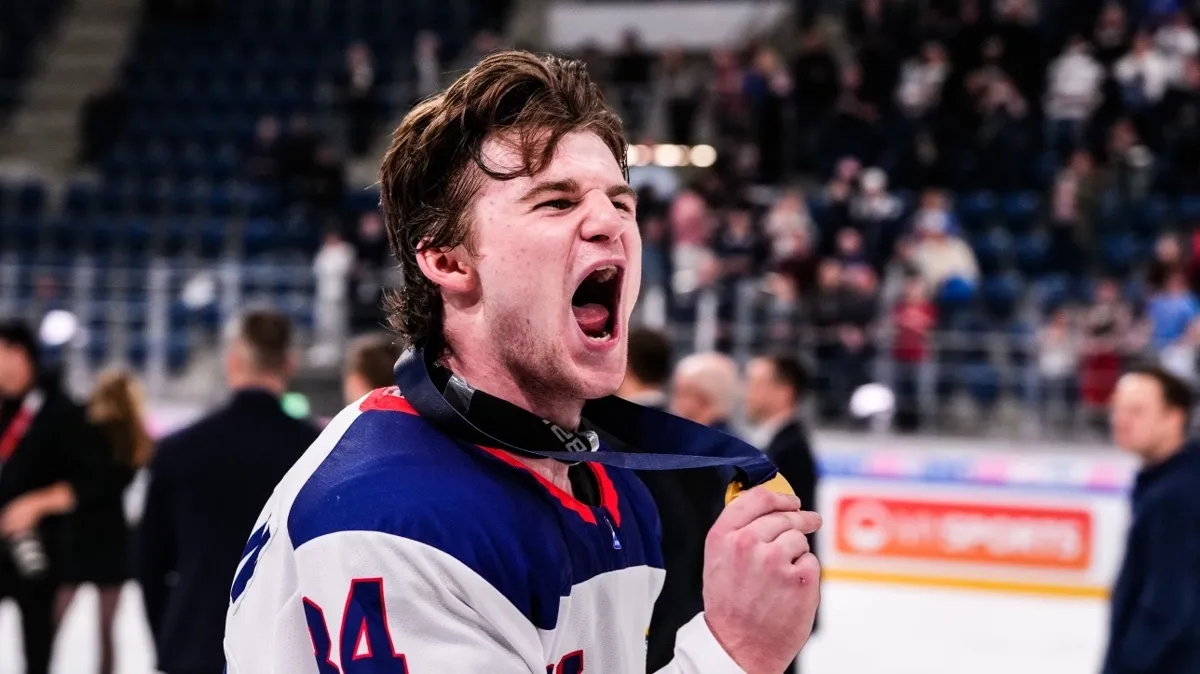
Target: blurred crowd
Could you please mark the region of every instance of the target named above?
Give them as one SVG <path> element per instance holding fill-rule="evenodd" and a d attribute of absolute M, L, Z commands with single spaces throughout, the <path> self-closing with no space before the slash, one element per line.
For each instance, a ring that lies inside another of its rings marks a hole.
<path fill-rule="evenodd" d="M 1200 8 L 1193 3 L 1007 0 L 915 3 L 855 0 L 840 13 L 807 15 L 797 40 L 759 37 L 709 55 L 646 48 L 632 27 L 614 52 L 587 47 L 578 52 L 620 107 L 632 143 L 710 143 L 719 150 L 716 166 L 686 173 L 675 185 L 634 167 L 645 250 L 643 317 L 660 326 L 714 325 L 710 345 L 723 351 L 800 348 L 816 366 L 815 387 L 826 419 L 842 416 L 849 393 L 865 381 L 888 379 L 901 396 L 900 426 L 917 427 L 921 414 L 961 389 L 984 413 L 1008 395 L 1074 415 L 1103 409 L 1121 367 L 1148 354 L 1190 381 L 1196 377 L 1198 252 L 1191 202 L 1200 186 Z"/>

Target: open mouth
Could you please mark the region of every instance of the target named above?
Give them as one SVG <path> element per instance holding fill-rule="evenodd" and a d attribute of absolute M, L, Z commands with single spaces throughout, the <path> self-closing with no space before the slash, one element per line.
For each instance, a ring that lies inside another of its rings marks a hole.
<path fill-rule="evenodd" d="M 622 270 L 614 265 L 608 265 L 592 272 L 582 281 L 572 297 L 572 312 L 583 334 L 589 339 L 600 342 L 611 338 L 615 330 L 617 309 L 621 287 Z"/>

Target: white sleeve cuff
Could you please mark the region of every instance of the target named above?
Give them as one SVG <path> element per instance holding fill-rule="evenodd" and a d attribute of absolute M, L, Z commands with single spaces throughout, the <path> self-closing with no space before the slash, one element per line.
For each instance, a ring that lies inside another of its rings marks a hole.
<path fill-rule="evenodd" d="M 677 631 L 673 664 L 679 667 L 680 674 L 746 674 L 742 668 L 735 662 L 719 643 L 711 631 L 702 611 Z"/>

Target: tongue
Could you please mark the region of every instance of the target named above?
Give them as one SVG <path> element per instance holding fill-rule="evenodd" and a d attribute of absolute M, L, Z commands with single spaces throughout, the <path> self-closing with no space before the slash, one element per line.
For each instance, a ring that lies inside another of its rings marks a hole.
<path fill-rule="evenodd" d="M 580 306 L 573 306 L 572 310 L 578 324 L 585 334 L 594 335 L 600 334 L 604 329 L 607 323 L 609 316 L 609 311 L 605 306 L 595 303 L 590 303 Z"/>

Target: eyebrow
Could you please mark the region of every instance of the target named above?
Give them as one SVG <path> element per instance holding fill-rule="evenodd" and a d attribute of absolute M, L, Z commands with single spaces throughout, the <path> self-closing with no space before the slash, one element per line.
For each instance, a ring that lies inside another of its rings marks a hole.
<path fill-rule="evenodd" d="M 577 193 L 581 190 L 579 183 L 573 179 L 562 179 L 564 180 L 547 181 L 539 183 L 533 187 L 522 196 L 519 201 L 523 203 L 531 202 L 544 195 L 552 193 Z M 618 184 L 609 187 L 605 192 L 610 199 L 622 196 L 627 196 L 633 199 L 634 203 L 637 204 L 637 194 L 631 187 L 625 184 Z"/>

